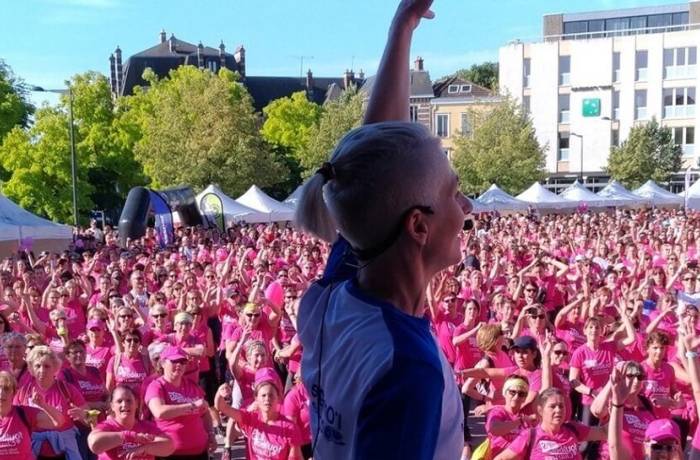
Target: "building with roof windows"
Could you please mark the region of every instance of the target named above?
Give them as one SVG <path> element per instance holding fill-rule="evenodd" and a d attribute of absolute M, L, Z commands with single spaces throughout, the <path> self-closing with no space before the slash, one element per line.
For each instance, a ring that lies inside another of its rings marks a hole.
<path fill-rule="evenodd" d="M 499 49 L 499 87 L 519 100 L 530 114 L 540 144 L 548 146 L 546 165 L 552 185 L 570 183 L 580 175 L 594 191 L 608 181 L 603 169 L 607 164 L 610 147 L 625 140 L 633 126 L 655 118 L 663 125 L 672 129 L 675 140 L 682 148 L 685 167 L 700 165 L 699 151 L 695 147 L 695 133 L 698 127 L 698 115 L 695 109 L 696 89 L 698 85 L 697 50 L 700 43 L 700 1 L 681 4 L 577 13 L 548 14 L 543 17 L 543 37 L 537 42 L 513 41 Z"/>

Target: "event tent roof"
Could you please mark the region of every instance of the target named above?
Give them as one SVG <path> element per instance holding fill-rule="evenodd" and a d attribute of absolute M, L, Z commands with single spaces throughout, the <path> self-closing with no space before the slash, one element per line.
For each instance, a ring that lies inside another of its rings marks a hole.
<path fill-rule="evenodd" d="M 211 184 L 196 196 L 196 204 L 203 217 L 211 222 L 215 222 L 219 215 L 223 215 L 226 228 L 230 227 L 233 223 L 244 222 L 254 223 L 267 221 L 267 215 L 239 203 L 232 198 L 227 196 L 218 186 Z"/>
<path fill-rule="evenodd" d="M 612 200 L 601 197 L 592 192 L 583 185 L 577 180 L 576 180 L 559 194 L 560 197 L 586 205 L 590 207 L 602 207 L 615 206 L 616 203 Z"/>
<path fill-rule="evenodd" d="M 651 180 L 648 180 L 644 185 L 633 191 L 634 194 L 647 199 L 655 206 L 681 206 L 684 202 L 684 198 L 676 195 L 660 187 Z"/>
<path fill-rule="evenodd" d="M 687 194 L 687 201 L 686 206 L 690 209 L 696 210 L 700 209 L 700 179 L 694 183 L 685 191 L 678 194 L 680 196 L 685 200 L 686 198 L 686 192 Z"/>
<path fill-rule="evenodd" d="M 22 241 L 32 241 L 31 246 L 35 249 L 39 248 L 43 249 L 60 250 L 66 249 L 72 240 L 73 234 L 71 227 L 55 223 L 37 216 L 22 208 L 4 196 L 0 194 L 0 241 L 4 250 L 16 250 Z M 51 242 L 44 245 L 34 244 L 42 241 Z"/>
<path fill-rule="evenodd" d="M 491 187 L 474 201 L 479 205 L 477 208 L 479 212 L 490 211 L 497 211 L 501 212 L 508 211 L 527 211 L 529 204 L 513 197 L 498 187 L 494 183 Z"/>
<path fill-rule="evenodd" d="M 636 195 L 628 190 L 616 180 L 611 180 L 604 188 L 597 193 L 598 196 L 615 201 L 615 206 L 641 206 L 649 203 L 649 200 L 643 197 Z"/>
<path fill-rule="evenodd" d="M 577 207 L 578 203 L 559 196 L 544 188 L 539 182 L 536 182 L 526 190 L 517 196 L 516 198 L 531 204 L 538 209 L 572 209 Z"/>
<path fill-rule="evenodd" d="M 294 214 L 294 209 L 290 206 L 282 203 L 268 196 L 260 189 L 254 185 L 247 189 L 249 190 L 235 201 L 263 213 L 266 215 L 266 222 L 274 222 L 289 221 L 293 220 Z"/>
<path fill-rule="evenodd" d="M 300 197 L 301 197 L 301 193 L 303 188 L 303 184 L 301 185 L 300 185 L 284 200 L 284 204 L 286 204 L 295 208 L 297 204 Z"/>

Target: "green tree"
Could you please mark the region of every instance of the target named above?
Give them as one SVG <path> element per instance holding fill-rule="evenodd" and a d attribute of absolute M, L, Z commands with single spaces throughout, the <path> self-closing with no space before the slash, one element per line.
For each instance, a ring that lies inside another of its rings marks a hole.
<path fill-rule="evenodd" d="M 463 193 L 477 194 L 486 190 L 491 184 L 495 183 L 507 192 L 512 194 L 520 192 L 535 181 L 543 179 L 545 161 L 544 148 L 539 145 L 530 119 L 512 98 L 507 98 L 490 109 L 468 112 L 473 128 L 472 136 L 458 136 L 454 143 L 453 164 L 461 180 Z"/>
<path fill-rule="evenodd" d="M 263 188 L 277 183 L 287 175 L 286 169 L 273 155 L 260 134 L 260 120 L 254 111 L 251 98 L 234 73 L 224 68 L 217 74 L 191 66 L 183 66 L 170 72 L 169 77 L 159 80 L 149 68 L 143 73 L 150 85 L 147 91 L 137 90 L 134 95 L 126 98 L 121 127 L 125 143 L 133 142 L 136 158 L 141 162 L 156 188 L 186 184 L 196 188 L 203 188 L 215 182 L 227 193 L 235 196 L 242 193 L 253 183 Z"/>
<path fill-rule="evenodd" d="M 26 88 L 24 86 L 23 82 L 16 77 L 9 66 L 0 58 L 0 142 L 9 131 L 16 126 L 26 127 L 30 116 L 34 111 L 33 105 L 28 101 Z"/>
<path fill-rule="evenodd" d="M 117 118 L 107 79 L 96 71 L 74 76 L 72 84 L 77 167 L 78 210 L 81 221 L 85 223 L 87 212 L 95 207 L 108 210 L 119 207 L 130 188 L 146 181 L 141 167 L 134 159 L 128 143 L 123 142 L 116 126 Z M 72 222 L 72 185 L 69 132 L 68 95 L 63 94 L 57 107 L 43 107 L 37 111 L 34 124 L 28 129 L 15 128 L 6 138 L 0 150 L 0 165 L 9 173 L 2 191 L 29 210 L 63 222 Z"/>
<path fill-rule="evenodd" d="M 462 69 L 456 72 L 457 76 L 472 82 L 476 84 L 490 89 L 497 92 L 498 86 L 498 74 L 499 70 L 497 62 L 485 62 L 481 64 L 474 64 L 468 69 Z"/>
<path fill-rule="evenodd" d="M 628 137 L 619 147 L 614 145 L 611 149 L 606 170 L 611 176 L 627 187 L 632 188 L 638 187 L 650 179 L 656 182 L 666 182 L 672 173 L 681 169 L 681 148 L 673 139 L 672 129 L 666 127 L 662 127 L 654 117 L 649 123 L 635 126 L 631 129 Z"/>
<path fill-rule="evenodd" d="M 313 174 L 323 162 L 327 160 L 340 139 L 352 129 L 360 126 L 364 111 L 364 94 L 352 87 L 347 90 L 336 100 L 326 103 L 323 107 L 323 112 L 318 123 L 311 132 L 311 138 L 308 149 L 300 158 L 300 163 L 304 171 L 302 175 L 306 178 Z"/>

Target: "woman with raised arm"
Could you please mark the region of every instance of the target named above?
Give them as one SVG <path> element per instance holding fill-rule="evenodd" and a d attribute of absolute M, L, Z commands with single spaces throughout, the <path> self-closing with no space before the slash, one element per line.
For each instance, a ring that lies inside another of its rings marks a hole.
<path fill-rule="evenodd" d="M 314 436 L 314 458 L 413 458 L 460 458 L 463 442 L 461 399 L 451 370 L 432 334 L 425 316 L 425 289 L 436 274 L 461 260 L 459 235 L 472 205 L 459 189 L 459 181 L 437 138 L 420 124 L 409 122 L 409 51 L 412 35 L 422 17 L 433 17 L 430 0 L 403 0 L 398 5 L 368 105 L 363 126 L 348 133 L 339 143 L 331 157 L 304 185 L 295 220 L 302 229 L 328 241 L 336 241 L 323 277 L 309 287 L 300 305 L 298 324 L 303 349 L 302 376 L 310 394 L 312 429 Z"/>

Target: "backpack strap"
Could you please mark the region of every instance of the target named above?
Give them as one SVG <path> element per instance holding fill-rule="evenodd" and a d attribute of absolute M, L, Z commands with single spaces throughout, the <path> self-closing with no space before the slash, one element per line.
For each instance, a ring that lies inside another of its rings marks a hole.
<path fill-rule="evenodd" d="M 536 427 L 533 427 L 529 428 L 529 437 L 526 454 L 523 458 L 526 459 L 530 459 L 532 451 L 533 451 L 535 439 L 536 437 Z"/>
<path fill-rule="evenodd" d="M 70 383 L 74 385 L 76 384 L 74 377 L 68 368 L 64 368 L 61 372 L 62 375 L 65 380 Z"/>
<path fill-rule="evenodd" d="M 17 412 L 19 418 L 22 423 L 25 427 L 31 436 L 32 430 L 32 428 L 30 424 L 26 413 L 23 407 L 18 405 L 15 408 Z"/>

